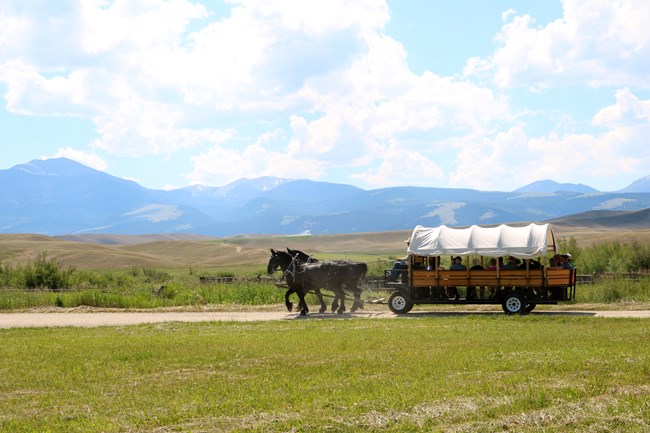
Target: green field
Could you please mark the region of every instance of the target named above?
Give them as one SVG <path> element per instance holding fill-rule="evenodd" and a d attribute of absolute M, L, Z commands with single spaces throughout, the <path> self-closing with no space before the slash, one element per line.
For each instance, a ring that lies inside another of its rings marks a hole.
<path fill-rule="evenodd" d="M 382 320 L 292 320 L 287 322 L 167 324 L 106 328 L 12 329 L 0 331 L 0 402 L 0 430 L 4 432 L 244 432 L 350 432 L 416 432 L 425 431 L 470 432 L 516 431 L 521 432 L 647 432 L 650 428 L 650 320 L 536 316 L 509 317 L 498 314 Z"/>
<path fill-rule="evenodd" d="M 508 432 L 650 432 L 650 321 L 639 319 L 601 319 L 583 316 L 534 314 L 512 318 L 499 313 L 420 317 L 414 314 L 391 320 L 304 319 L 258 323 L 165 324 L 117 327 L 0 330 L 0 431 L 7 432 L 421 432 Z M 297 247 L 323 258 L 347 258 L 369 262 L 371 275 L 377 275 L 404 251 L 403 232 L 372 235 L 248 238 L 221 240 L 170 240 L 110 245 L 89 244 L 31 235 L 0 235 L 0 310 L 71 308 L 282 309 L 284 291 L 274 285 L 281 275 L 265 276 L 268 248 Z M 538 309 L 647 309 L 650 301 L 650 276 L 646 274 L 578 286 L 576 303 Z M 613 272 L 649 269 L 650 243 L 620 244 L 609 235 L 591 240 L 564 244 L 584 268 Z M 200 284 L 200 276 L 238 276 L 236 283 Z M 426 307 L 439 311 L 458 307 Z"/>

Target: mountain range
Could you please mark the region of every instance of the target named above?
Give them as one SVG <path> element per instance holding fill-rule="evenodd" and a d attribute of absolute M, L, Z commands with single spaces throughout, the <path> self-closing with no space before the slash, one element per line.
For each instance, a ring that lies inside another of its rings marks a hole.
<path fill-rule="evenodd" d="M 614 224 L 630 224 L 631 218 L 637 226 L 650 227 L 646 209 L 650 207 L 650 176 L 637 180 L 621 191 L 602 192 L 585 185 L 560 183 L 549 180 L 538 181 L 511 192 L 483 191 L 467 189 L 424 187 L 396 187 L 367 190 L 343 184 L 265 177 L 239 180 L 221 187 L 193 186 L 167 191 L 144 188 L 135 182 L 115 177 L 65 158 L 32 161 L 0 171 L 0 233 L 33 233 L 49 235 L 96 233 L 131 234 L 196 234 L 221 237 L 245 234 L 330 234 L 410 230 L 416 225 L 435 226 L 442 224 L 457 226 L 551 220 L 581 213 L 585 218 L 575 217 L 572 223 L 593 221 L 595 215 L 607 215 Z"/>

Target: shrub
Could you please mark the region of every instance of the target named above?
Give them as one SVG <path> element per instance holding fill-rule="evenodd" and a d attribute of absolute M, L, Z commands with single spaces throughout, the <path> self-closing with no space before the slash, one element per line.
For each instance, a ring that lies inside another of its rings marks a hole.
<path fill-rule="evenodd" d="M 641 244 L 635 241 L 631 247 L 634 252 L 631 263 L 633 270 L 646 270 L 650 269 L 650 245 L 646 244 Z"/>
<path fill-rule="evenodd" d="M 69 288 L 70 277 L 75 270 L 71 267 L 66 270 L 61 269 L 61 264 L 53 259 L 47 259 L 47 253 L 44 252 L 39 254 L 35 261 L 27 265 L 23 268 L 24 284 L 27 289 L 47 289 L 55 292 Z"/>
<path fill-rule="evenodd" d="M 575 253 L 571 252 L 574 257 L 574 261 L 581 273 L 620 273 L 644 271 L 650 270 L 650 246 L 646 245 L 641 245 L 636 242 L 630 245 L 617 242 L 589 246 L 582 249 L 577 249 Z"/>

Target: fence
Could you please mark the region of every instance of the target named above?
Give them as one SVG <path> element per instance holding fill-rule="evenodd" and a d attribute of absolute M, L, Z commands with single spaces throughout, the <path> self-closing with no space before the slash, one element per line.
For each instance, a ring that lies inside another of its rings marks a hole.
<path fill-rule="evenodd" d="M 613 273 L 578 274 L 576 277 L 576 284 L 592 284 L 604 280 L 612 280 L 633 281 L 638 282 L 644 280 L 650 279 L 650 271 L 645 271 L 641 272 Z"/>

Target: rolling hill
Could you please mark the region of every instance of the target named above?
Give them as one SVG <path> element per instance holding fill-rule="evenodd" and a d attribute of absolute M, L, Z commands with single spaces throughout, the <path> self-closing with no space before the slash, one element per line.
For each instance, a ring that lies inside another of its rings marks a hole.
<path fill-rule="evenodd" d="M 224 238 L 163 236 L 157 235 L 112 235 L 108 236 L 80 235 L 73 237 L 53 237 L 41 235 L 11 234 L 0 234 L 0 264 L 4 266 L 15 266 L 33 261 L 39 254 L 46 253 L 48 258 L 54 258 L 64 266 L 72 266 L 78 269 L 119 269 L 158 268 L 202 271 L 237 270 L 242 273 L 262 271 L 269 258 L 269 248 L 282 249 L 288 247 L 302 250 L 321 258 L 349 258 L 368 262 L 390 260 L 404 255 L 406 251 L 405 239 L 409 238 L 411 230 L 371 233 L 299 236 L 240 236 Z M 607 228 L 608 215 L 603 222 L 596 217 L 597 212 L 583 219 L 589 226 L 571 226 L 584 217 L 557 220 L 553 224 L 556 239 L 576 238 L 579 245 L 584 246 L 606 242 L 635 243 L 650 243 L 650 228 L 636 229 Z"/>

